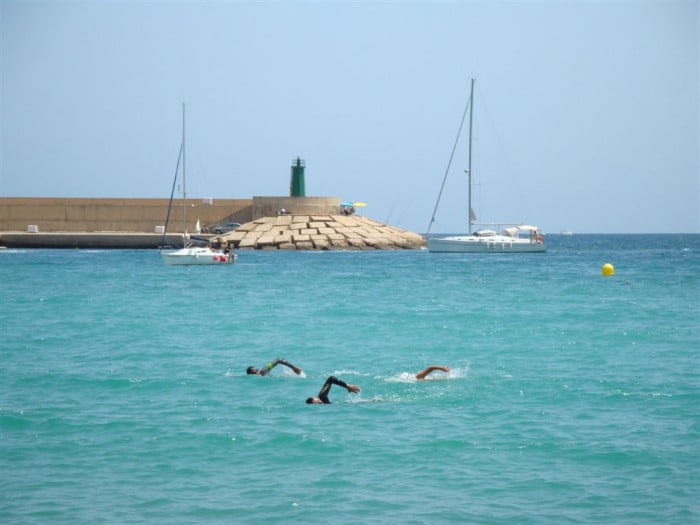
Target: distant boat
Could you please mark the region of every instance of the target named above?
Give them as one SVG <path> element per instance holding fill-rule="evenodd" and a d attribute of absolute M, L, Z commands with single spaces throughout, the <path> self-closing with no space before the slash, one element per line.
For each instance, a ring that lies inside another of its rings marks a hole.
<path fill-rule="evenodd" d="M 193 239 L 188 235 L 186 217 L 186 180 L 185 157 L 185 105 L 183 102 L 182 111 L 182 140 L 174 182 L 163 235 L 164 242 L 172 204 L 172 199 L 179 169 L 180 159 L 182 160 L 183 218 L 183 248 L 172 250 L 161 250 L 160 254 L 166 265 L 213 265 L 225 263 L 229 264 L 235 262 L 237 255 L 232 252 L 226 252 L 209 246 L 193 246 Z"/>
<path fill-rule="evenodd" d="M 524 224 L 500 223 L 479 224 L 485 226 L 499 227 L 500 231 L 490 229 L 472 230 L 477 218 L 471 206 L 472 198 L 472 136 L 475 80 L 472 78 L 470 95 L 468 103 L 469 115 L 468 166 L 466 171 L 468 175 L 468 231 L 466 235 L 462 235 L 442 237 L 433 237 L 427 236 L 427 248 L 431 252 L 488 253 L 494 252 L 503 253 L 546 252 L 544 237 L 538 227 Z M 441 188 L 433 213 L 428 230 L 428 234 L 434 221 L 442 190 Z M 462 122 L 466 116 L 466 109 Z M 455 146 L 459 139 L 459 134 Z"/>
<path fill-rule="evenodd" d="M 574 233 L 568 230 L 561 230 L 560 233 L 560 235 L 565 236 L 572 236 L 573 234 Z"/>

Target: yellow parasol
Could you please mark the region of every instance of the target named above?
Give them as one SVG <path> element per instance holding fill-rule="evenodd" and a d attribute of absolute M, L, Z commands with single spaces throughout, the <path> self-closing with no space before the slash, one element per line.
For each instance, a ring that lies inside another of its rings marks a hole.
<path fill-rule="evenodd" d="M 367 206 L 367 204 L 363 202 L 355 202 L 354 201 L 353 206 L 358 207 L 362 207 Z"/>

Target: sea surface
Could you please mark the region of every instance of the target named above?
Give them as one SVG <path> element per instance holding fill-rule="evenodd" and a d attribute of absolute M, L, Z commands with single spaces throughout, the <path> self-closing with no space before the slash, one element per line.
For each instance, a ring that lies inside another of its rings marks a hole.
<path fill-rule="evenodd" d="M 156 251 L 86 250 L 0 250 L 0 523 L 472 523 L 560 524 L 565 523 L 699 523 L 700 514 L 700 235 L 549 235 L 546 254 L 432 254 L 425 251 L 319 252 L 240 252 L 237 264 L 206 267 L 165 267 Z M 360 395 L 333 386 L 330 406 L 305 405 L 331 374 L 362 388 Z M 304 369 L 300 377 L 280 364 L 268 377 L 246 376 L 247 365 L 262 366 L 279 356 Z M 438 371 L 422 382 L 412 378 L 417 371 L 431 364 L 450 366 L 449 375 Z M 601 276 L 603 263 L 614 264 L 615 276 Z"/>

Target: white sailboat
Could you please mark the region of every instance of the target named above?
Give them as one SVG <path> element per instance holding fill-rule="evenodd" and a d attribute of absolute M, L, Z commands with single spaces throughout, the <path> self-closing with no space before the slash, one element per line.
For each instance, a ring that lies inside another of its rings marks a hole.
<path fill-rule="evenodd" d="M 227 264 L 234 263 L 238 256 L 232 252 L 226 252 L 209 246 L 193 246 L 191 239 L 187 231 L 186 210 L 186 176 L 185 153 L 185 105 L 183 102 L 182 113 L 182 139 L 181 148 L 182 170 L 183 210 L 182 208 L 183 220 L 183 248 L 172 250 L 162 250 L 160 253 L 163 260 L 166 265 L 215 265 L 224 263 Z M 177 179 L 177 169 L 175 178 Z M 165 231 L 163 237 L 165 240 Z"/>
<path fill-rule="evenodd" d="M 468 177 L 468 208 L 469 212 L 468 231 L 466 235 L 461 235 L 441 237 L 429 237 L 430 229 L 434 221 L 442 190 L 441 188 L 428 229 L 427 242 L 427 247 L 430 252 L 487 253 L 507 253 L 546 252 L 543 235 L 536 226 L 522 224 L 502 223 L 489 223 L 488 226 L 500 228 L 500 232 L 493 229 L 482 229 L 473 231 L 476 219 L 472 206 L 472 140 L 474 97 L 474 88 L 475 80 L 472 78 L 470 96 L 468 103 L 469 118 L 468 163 L 467 171 Z M 455 148 L 459 138 L 458 132 Z"/>

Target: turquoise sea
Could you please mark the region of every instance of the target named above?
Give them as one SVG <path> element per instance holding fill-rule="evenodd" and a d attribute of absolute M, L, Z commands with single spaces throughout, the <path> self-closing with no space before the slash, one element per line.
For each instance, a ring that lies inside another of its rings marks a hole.
<path fill-rule="evenodd" d="M 431 254 L 425 251 L 363 252 L 241 252 L 236 266 L 165 267 L 156 251 L 60 250 L 1 250 L 0 258 L 0 523 L 63 523 L 445 523 L 696 523 L 700 522 L 700 235 L 549 235 L 546 254 L 499 255 Z M 356 396 L 335 385 L 329 406 L 305 405 L 331 374 L 363 388 Z M 261 366 L 279 356 L 303 368 L 301 377 L 280 365 L 267 377 L 245 376 L 247 365 Z M 410 376 L 430 364 L 447 365 L 453 370 L 419 382 Z M 616 275 L 602 278 L 601 265 L 613 263 Z"/>

